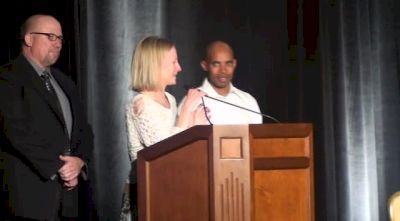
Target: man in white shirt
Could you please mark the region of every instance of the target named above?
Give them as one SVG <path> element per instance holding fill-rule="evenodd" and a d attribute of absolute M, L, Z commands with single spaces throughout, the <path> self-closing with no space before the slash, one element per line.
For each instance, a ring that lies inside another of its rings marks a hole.
<path fill-rule="evenodd" d="M 202 85 L 198 89 L 206 92 L 208 97 L 204 97 L 204 105 L 209 109 L 210 123 L 213 124 L 260 124 L 263 122 L 259 107 L 257 102 L 253 96 L 233 86 L 231 82 L 234 74 L 237 63 L 232 49 L 226 42 L 220 41 L 215 41 L 210 43 L 206 49 L 206 55 L 200 64 L 202 68 L 207 74 L 207 78 L 205 78 Z M 223 102 L 227 102 L 241 107 L 236 107 Z M 239 108 L 242 107 L 254 111 L 253 112 Z M 181 102 L 181 103 L 186 98 L 185 96 Z"/>

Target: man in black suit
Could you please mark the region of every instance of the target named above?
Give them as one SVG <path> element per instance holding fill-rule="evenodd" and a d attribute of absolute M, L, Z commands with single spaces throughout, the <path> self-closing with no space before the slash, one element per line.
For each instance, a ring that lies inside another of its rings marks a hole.
<path fill-rule="evenodd" d="M 46 15 L 34 15 L 27 19 L 21 28 L 22 46 L 22 53 L 7 67 L 8 71 L 0 75 L 0 147 L 5 157 L 3 182 L 8 185 L 9 193 L 9 209 L 12 214 L 13 219 L 42 220 L 74 220 L 74 217 L 78 217 L 78 209 L 85 205 L 78 204 L 78 188 L 86 176 L 85 169 L 90 158 L 93 145 L 93 136 L 80 103 L 77 89 L 72 81 L 60 71 L 51 67 L 59 57 L 63 39 L 61 25 L 54 17 Z"/>

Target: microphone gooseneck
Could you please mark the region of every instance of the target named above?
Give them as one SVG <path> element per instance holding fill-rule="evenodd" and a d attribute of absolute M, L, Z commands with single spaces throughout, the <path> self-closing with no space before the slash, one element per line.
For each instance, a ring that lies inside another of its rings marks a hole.
<path fill-rule="evenodd" d="M 210 120 L 207 112 L 205 104 L 204 99 L 202 96 L 201 99 L 204 111 L 205 116 L 207 120 L 210 125 L 214 125 L 213 124 Z"/>
<path fill-rule="evenodd" d="M 207 96 L 209 95 L 204 95 L 204 96 L 213 100 L 214 100 L 230 105 L 247 111 L 257 114 L 262 115 L 262 116 L 270 119 L 277 123 L 280 123 L 280 121 L 273 117 L 256 111 L 250 109 L 234 104 L 227 102 L 213 97 Z"/>
<path fill-rule="evenodd" d="M 269 115 L 246 108 L 238 105 L 221 100 L 213 97 L 207 96 L 209 95 L 204 95 L 204 97 L 210 98 L 210 99 L 224 103 L 241 109 L 257 114 L 258 114 L 266 118 L 270 119 L 276 123 L 281 123 L 280 121 L 273 117 Z M 193 89 L 196 88 L 188 85 L 183 85 L 184 89 L 189 90 L 189 89 Z M 208 117 L 207 113 L 205 112 L 207 120 L 210 124 L 211 126 L 212 124 L 209 118 Z M 203 97 L 202 98 L 202 103 L 205 108 L 205 105 Z M 197 90 L 200 90 L 198 87 Z"/>

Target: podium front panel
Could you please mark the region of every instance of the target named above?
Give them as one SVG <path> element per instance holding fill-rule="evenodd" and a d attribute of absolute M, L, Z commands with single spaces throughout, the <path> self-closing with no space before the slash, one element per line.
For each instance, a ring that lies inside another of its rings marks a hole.
<path fill-rule="evenodd" d="M 254 182 L 254 221 L 279 221 L 283 220 L 288 221 L 311 221 L 315 219 L 314 210 L 314 193 L 313 160 L 313 136 L 311 124 L 278 124 L 274 125 L 266 125 L 262 127 L 253 127 L 251 142 L 253 152 Z"/>
<path fill-rule="evenodd" d="M 251 157 L 249 142 L 249 129 L 248 125 L 243 125 L 221 126 L 218 125 L 213 127 L 213 156 L 213 192 L 214 199 L 212 203 L 214 211 L 214 220 L 223 221 L 251 221 L 252 194 Z"/>
<path fill-rule="evenodd" d="M 201 140 L 187 145 L 183 148 L 177 150 L 168 154 L 166 154 L 145 163 L 146 169 L 146 211 L 146 220 L 168 221 L 209 220 L 209 198 L 208 149 L 203 147 L 208 146 L 207 141 Z"/>
<path fill-rule="evenodd" d="M 311 124 L 265 124 L 261 125 L 228 125 L 196 126 L 145 149 L 138 152 L 138 185 L 139 221 L 186 221 L 190 220 L 207 221 L 304 221 L 311 221 L 315 220 L 314 209 L 313 134 Z"/>

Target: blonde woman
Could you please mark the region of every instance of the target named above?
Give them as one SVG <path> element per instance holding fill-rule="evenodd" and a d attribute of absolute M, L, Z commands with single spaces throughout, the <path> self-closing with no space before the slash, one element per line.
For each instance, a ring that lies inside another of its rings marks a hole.
<path fill-rule="evenodd" d="M 177 50 L 174 43 L 167 39 L 155 36 L 150 36 L 141 40 L 136 47 L 132 60 L 132 89 L 138 92 L 138 93 L 127 106 L 127 115 L 128 148 L 130 158 L 133 164 L 137 157 L 137 152 L 142 149 L 184 130 L 196 124 L 203 124 L 207 122 L 204 107 L 198 105 L 205 93 L 195 89 L 189 89 L 186 101 L 183 103 L 181 113 L 177 117 L 177 106 L 175 98 L 165 90 L 168 85 L 175 85 L 178 73 L 182 70 L 178 60 Z M 131 194 L 135 194 L 134 189 Z M 130 181 L 134 183 L 135 179 Z M 135 197 L 130 197 L 135 200 Z"/>

